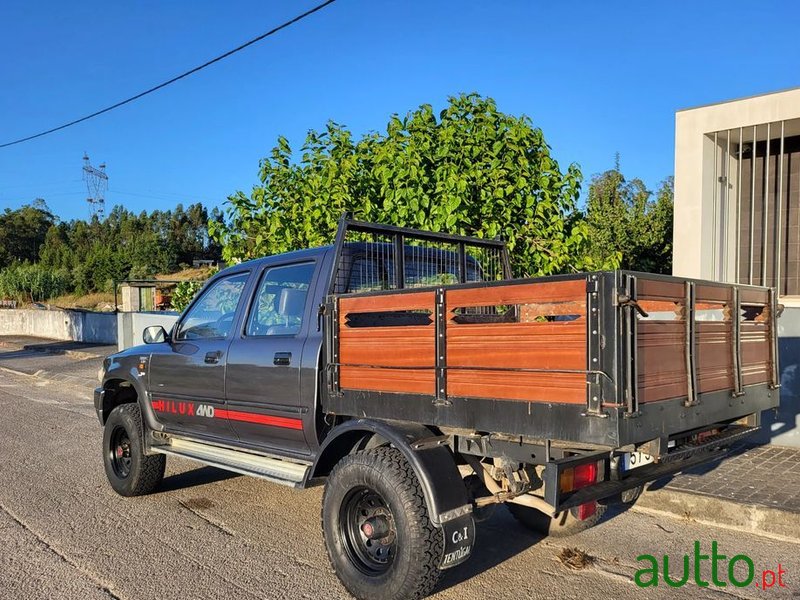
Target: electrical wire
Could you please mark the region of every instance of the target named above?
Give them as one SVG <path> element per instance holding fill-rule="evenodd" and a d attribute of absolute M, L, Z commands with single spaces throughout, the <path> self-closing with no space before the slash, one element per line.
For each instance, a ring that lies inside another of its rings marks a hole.
<path fill-rule="evenodd" d="M 326 0 L 326 1 L 256 37 L 225 53 L 151 88 L 117 103 L 80 118 L 42 132 L 9 142 L 0 144 L 0 148 L 8 147 L 38 138 L 59 131 L 108 112 L 139 99 L 189 76 L 238 52 L 310 16 L 331 4 L 337 0 Z"/>

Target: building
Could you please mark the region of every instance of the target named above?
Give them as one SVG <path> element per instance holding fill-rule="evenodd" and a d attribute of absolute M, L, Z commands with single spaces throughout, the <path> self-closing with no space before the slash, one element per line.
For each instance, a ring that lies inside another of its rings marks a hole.
<path fill-rule="evenodd" d="M 779 322 L 781 385 L 781 409 L 766 422 L 765 437 L 778 444 L 800 446 L 800 375 L 797 371 L 800 360 L 800 88 L 683 110 L 676 112 L 675 155 L 675 199 L 673 271 L 674 275 L 776 287 L 785 310 Z"/>

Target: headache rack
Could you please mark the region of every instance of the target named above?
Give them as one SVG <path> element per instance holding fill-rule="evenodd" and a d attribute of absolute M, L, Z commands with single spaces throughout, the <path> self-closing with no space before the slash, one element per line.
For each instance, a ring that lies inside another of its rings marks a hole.
<path fill-rule="evenodd" d="M 721 427 L 777 405 L 779 380 L 777 361 L 777 305 L 774 289 L 624 271 L 613 271 L 513 280 L 504 243 L 344 220 L 337 235 L 336 258 L 326 302 L 326 411 L 334 414 L 411 421 L 441 427 L 572 443 L 581 447 L 612 448 L 656 442 L 653 452 L 666 451 L 669 439 L 681 432 Z"/>

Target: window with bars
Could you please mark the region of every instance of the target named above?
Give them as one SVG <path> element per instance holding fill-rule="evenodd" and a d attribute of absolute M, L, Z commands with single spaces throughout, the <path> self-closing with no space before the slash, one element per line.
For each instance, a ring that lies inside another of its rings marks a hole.
<path fill-rule="evenodd" d="M 775 287 L 781 296 L 800 296 L 800 119 L 795 119 L 715 132 L 706 136 L 714 151 L 713 171 L 705 170 L 713 191 L 713 229 L 712 252 L 718 280 Z"/>

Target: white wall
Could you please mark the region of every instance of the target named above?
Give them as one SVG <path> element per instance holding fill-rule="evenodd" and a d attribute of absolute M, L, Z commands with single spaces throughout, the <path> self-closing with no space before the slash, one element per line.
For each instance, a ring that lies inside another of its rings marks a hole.
<path fill-rule="evenodd" d="M 0 309 L 0 335 L 28 335 L 63 340 L 110 344 L 117 343 L 117 322 L 114 313 L 100 313 L 84 311 L 66 310 L 4 309 Z"/>
<path fill-rule="evenodd" d="M 120 351 L 130 347 L 139 345 L 143 343 L 142 332 L 146 327 L 154 325 L 161 325 L 169 332 L 173 325 L 177 320 L 180 314 L 176 312 L 119 312 L 117 315 L 117 329 L 119 333 L 117 344 Z"/>

